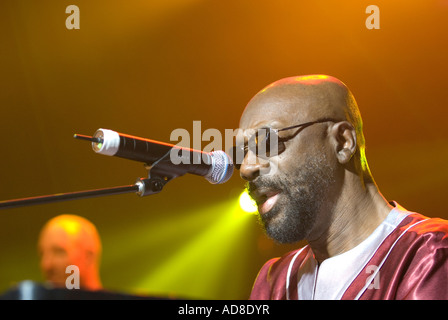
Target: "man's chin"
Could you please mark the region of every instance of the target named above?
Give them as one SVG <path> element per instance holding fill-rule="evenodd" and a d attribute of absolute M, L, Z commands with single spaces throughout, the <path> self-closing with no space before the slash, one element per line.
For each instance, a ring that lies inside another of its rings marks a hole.
<path fill-rule="evenodd" d="M 58 279 L 50 279 L 46 281 L 46 285 L 47 285 L 54 288 L 66 288 L 66 282 L 65 284 L 66 279 L 62 280 Z"/>
<path fill-rule="evenodd" d="M 267 236 L 277 242 L 282 243 L 290 243 L 284 239 L 286 235 L 287 231 L 285 227 L 285 218 L 279 210 L 274 208 L 260 216 L 260 220 L 264 230 L 265 230 Z"/>
<path fill-rule="evenodd" d="M 274 209 L 261 216 L 260 220 L 267 236 L 277 242 L 283 244 L 293 244 L 306 239 L 313 225 L 312 220 L 300 218 L 300 217 L 288 215 L 288 213 L 278 208 L 272 208 Z"/>

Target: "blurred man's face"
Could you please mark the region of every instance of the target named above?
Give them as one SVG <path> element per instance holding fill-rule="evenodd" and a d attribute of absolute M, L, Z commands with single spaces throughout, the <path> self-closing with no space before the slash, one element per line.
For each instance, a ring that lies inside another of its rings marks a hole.
<path fill-rule="evenodd" d="M 84 260 L 81 249 L 77 246 L 73 236 L 68 234 L 61 228 L 57 226 L 51 226 L 43 231 L 39 240 L 38 248 L 40 257 L 40 265 L 44 278 L 47 281 L 56 287 L 65 287 L 67 277 L 71 274 L 66 274 L 66 268 L 70 265 L 77 265 L 81 270 Z"/>

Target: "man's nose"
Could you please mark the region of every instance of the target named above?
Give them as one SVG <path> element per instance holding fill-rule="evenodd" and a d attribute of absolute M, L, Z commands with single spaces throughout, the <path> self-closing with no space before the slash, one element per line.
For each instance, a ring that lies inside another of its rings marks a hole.
<path fill-rule="evenodd" d="M 240 177 L 247 181 L 252 181 L 262 174 L 266 172 L 269 167 L 269 161 L 258 157 L 253 153 L 249 151 L 243 160 L 240 169 Z"/>

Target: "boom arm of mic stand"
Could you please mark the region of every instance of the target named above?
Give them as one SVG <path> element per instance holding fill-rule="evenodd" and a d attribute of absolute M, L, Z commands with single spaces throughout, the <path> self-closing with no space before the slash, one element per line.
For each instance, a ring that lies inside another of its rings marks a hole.
<path fill-rule="evenodd" d="M 3 201 L 0 202 L 0 209 L 5 209 L 28 206 L 49 203 L 60 202 L 69 200 L 90 198 L 95 197 L 107 195 L 120 194 L 131 192 L 138 192 L 138 185 L 128 185 L 130 186 L 125 186 L 110 188 L 90 190 L 77 192 L 65 193 L 50 195 L 41 196 L 26 198 Z"/>
<path fill-rule="evenodd" d="M 147 178 L 145 179 L 141 178 L 133 185 L 121 186 L 117 187 L 98 189 L 83 191 L 57 194 L 10 200 L 0 201 L 0 210 L 5 209 L 51 203 L 60 202 L 70 200 L 83 199 L 109 195 L 115 195 L 134 192 L 141 196 L 144 196 L 157 193 L 161 191 L 164 185 L 161 182 L 161 178 Z"/>
<path fill-rule="evenodd" d="M 181 172 L 175 172 L 164 169 L 163 164 L 167 162 L 169 153 L 168 153 L 151 166 L 144 166 L 148 171 L 148 178 L 139 178 L 134 185 L 123 186 L 108 188 L 83 191 L 42 196 L 10 200 L 0 201 L 0 210 L 4 209 L 28 206 L 42 204 L 66 201 L 68 200 L 83 199 L 109 195 L 114 195 L 134 192 L 141 196 L 145 196 L 158 193 L 161 191 L 166 183 L 179 176 L 184 174 Z"/>

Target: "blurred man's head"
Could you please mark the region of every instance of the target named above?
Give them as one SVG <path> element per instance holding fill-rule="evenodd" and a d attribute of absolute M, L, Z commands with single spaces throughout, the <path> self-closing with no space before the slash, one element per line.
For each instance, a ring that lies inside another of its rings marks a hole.
<path fill-rule="evenodd" d="M 99 276 L 99 266 L 101 251 L 101 243 L 99 235 L 95 226 L 88 220 L 79 216 L 65 214 L 56 217 L 48 221 L 41 231 L 38 244 L 38 249 L 40 256 L 40 266 L 45 280 L 57 287 L 65 287 L 67 278 L 66 269 L 68 265 L 74 265 L 79 268 L 80 282 L 81 289 L 92 290 L 101 289 L 101 284 Z"/>

